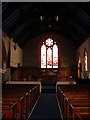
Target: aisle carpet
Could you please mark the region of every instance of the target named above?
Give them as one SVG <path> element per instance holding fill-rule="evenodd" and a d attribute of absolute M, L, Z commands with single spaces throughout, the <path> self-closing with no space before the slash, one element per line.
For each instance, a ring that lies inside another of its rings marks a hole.
<path fill-rule="evenodd" d="M 30 120 L 62 120 L 61 117 L 57 102 L 56 95 L 55 93 L 41 93 L 41 95 L 38 101 L 38 102 L 35 107 L 29 119 Z"/>

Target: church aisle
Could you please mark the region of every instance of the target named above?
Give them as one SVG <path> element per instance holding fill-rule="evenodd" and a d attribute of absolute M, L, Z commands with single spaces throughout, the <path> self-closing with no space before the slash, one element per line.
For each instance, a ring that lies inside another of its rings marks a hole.
<path fill-rule="evenodd" d="M 34 119 L 39 120 L 62 120 L 61 117 L 60 112 L 58 106 L 57 99 L 56 98 L 56 94 L 54 93 L 42 93 L 39 100 L 32 113 L 29 119 L 30 120 L 36 120 Z"/>

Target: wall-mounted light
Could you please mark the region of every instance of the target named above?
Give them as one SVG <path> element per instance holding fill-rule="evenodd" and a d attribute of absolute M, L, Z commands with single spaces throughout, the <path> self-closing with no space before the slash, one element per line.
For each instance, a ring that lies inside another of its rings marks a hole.
<path fill-rule="evenodd" d="M 40 20 L 43 21 L 44 17 L 45 16 L 40 16 Z"/>
<path fill-rule="evenodd" d="M 51 26 L 53 25 L 48 25 L 49 28 L 53 27 Z"/>
<path fill-rule="evenodd" d="M 59 16 L 55 16 L 56 21 L 58 21 L 59 20 Z"/>

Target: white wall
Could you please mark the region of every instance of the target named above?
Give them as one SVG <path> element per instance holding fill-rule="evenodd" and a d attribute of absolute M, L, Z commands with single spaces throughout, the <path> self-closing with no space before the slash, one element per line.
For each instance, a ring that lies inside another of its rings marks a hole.
<path fill-rule="evenodd" d="M 24 46 L 23 51 L 23 65 L 26 67 L 40 67 L 41 53 L 40 54 L 41 50 L 41 44 L 44 42 L 42 41 L 46 39 L 44 38 L 48 35 L 46 33 L 45 35 L 39 36 L 34 39 L 28 41 L 26 45 Z M 54 37 L 57 41 L 59 46 L 59 62 L 58 60 L 60 67 L 66 67 L 74 65 L 76 61 L 75 59 L 76 53 L 76 49 L 74 45 L 69 41 L 71 40 L 64 39 L 66 38 L 59 36 L 61 35 L 54 34 L 56 35 L 51 35 L 53 36 L 52 40 Z"/>

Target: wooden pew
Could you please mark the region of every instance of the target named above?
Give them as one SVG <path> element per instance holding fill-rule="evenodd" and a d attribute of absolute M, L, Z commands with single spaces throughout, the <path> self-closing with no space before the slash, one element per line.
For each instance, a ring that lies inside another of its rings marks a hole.
<path fill-rule="evenodd" d="M 68 114 L 71 112 L 70 109 L 70 105 L 72 105 L 75 109 L 76 105 L 78 107 L 85 107 L 86 105 L 86 107 L 90 106 L 90 104 L 88 96 L 86 93 L 86 92 L 81 93 L 83 92 L 79 92 L 78 94 L 75 92 L 70 93 L 72 92 L 68 93 L 70 92 L 67 93 L 66 91 L 63 95 L 64 96 L 64 100 L 63 105 L 64 103 L 64 116 L 67 116 L 67 118 L 71 118 L 72 117 Z M 68 115 L 65 114 L 66 112 Z M 66 98 L 67 98 L 67 99 L 66 100 Z M 73 116 L 73 115 L 72 114 L 72 116 Z"/>
<path fill-rule="evenodd" d="M 70 114 L 70 118 L 72 118 L 72 120 L 89 120 L 90 118 L 90 107 L 86 106 L 88 107 L 84 106 L 86 107 L 83 106 L 79 107 L 73 107 L 70 103 L 70 110 L 71 110 Z"/>
<path fill-rule="evenodd" d="M 6 114 L 5 113 L 0 111 L 0 116 L 1 120 L 6 120 Z"/>
<path fill-rule="evenodd" d="M 16 108 L 16 103 L 12 103 L 14 104 L 10 103 L 10 101 L 8 102 L 4 102 L 4 104 L 2 106 L 2 110 L 3 112 L 1 113 L 5 113 L 5 118 L 8 120 L 8 119 L 13 120 L 15 120 L 17 115 Z"/>
<path fill-rule="evenodd" d="M 10 102 L 12 102 L 12 106 L 16 103 L 17 103 L 15 108 L 16 108 L 13 114 L 15 114 L 14 117 L 14 118 L 12 116 L 12 112 L 11 114 L 11 115 L 10 115 L 13 120 L 15 118 L 16 120 L 16 118 L 18 119 L 22 119 L 22 120 L 28 117 L 30 111 L 31 99 L 31 93 L 33 93 L 33 96 L 32 96 L 34 100 L 34 102 L 32 106 L 32 108 L 35 103 L 40 93 L 38 92 L 40 92 L 39 89 L 39 85 L 30 85 L 32 86 L 28 85 L 5 85 L 3 88 L 3 111 L 6 115 L 6 119 L 7 119 L 9 118 L 8 113 L 10 114 L 10 113 L 8 112 L 12 111 L 11 107 L 10 106 Z M 7 104 L 8 108 L 9 109 L 4 109 L 6 106 Z M 7 100 L 7 101 L 5 100 L 6 98 Z"/>
<path fill-rule="evenodd" d="M 88 88 L 86 84 L 84 88 L 84 85 L 80 86 L 82 87 L 78 86 L 61 86 L 59 87 L 58 85 L 57 90 L 57 95 L 59 102 L 59 103 L 63 103 L 59 105 L 61 106 L 62 113 L 63 111 L 64 118 L 71 119 L 73 120 L 76 119 L 76 114 L 78 117 L 77 117 L 79 120 L 85 116 L 86 113 L 87 115 L 87 120 L 88 120 L 90 114 L 89 112 L 87 113 L 84 111 L 87 110 L 82 107 L 84 107 L 88 108 L 89 105 L 90 107 L 90 102 L 89 104 L 90 98 L 89 100 L 88 95 L 87 88 Z M 75 111 L 76 107 L 78 107 L 78 111 L 76 109 Z M 81 110 L 83 110 L 83 112 L 78 112 Z"/>

